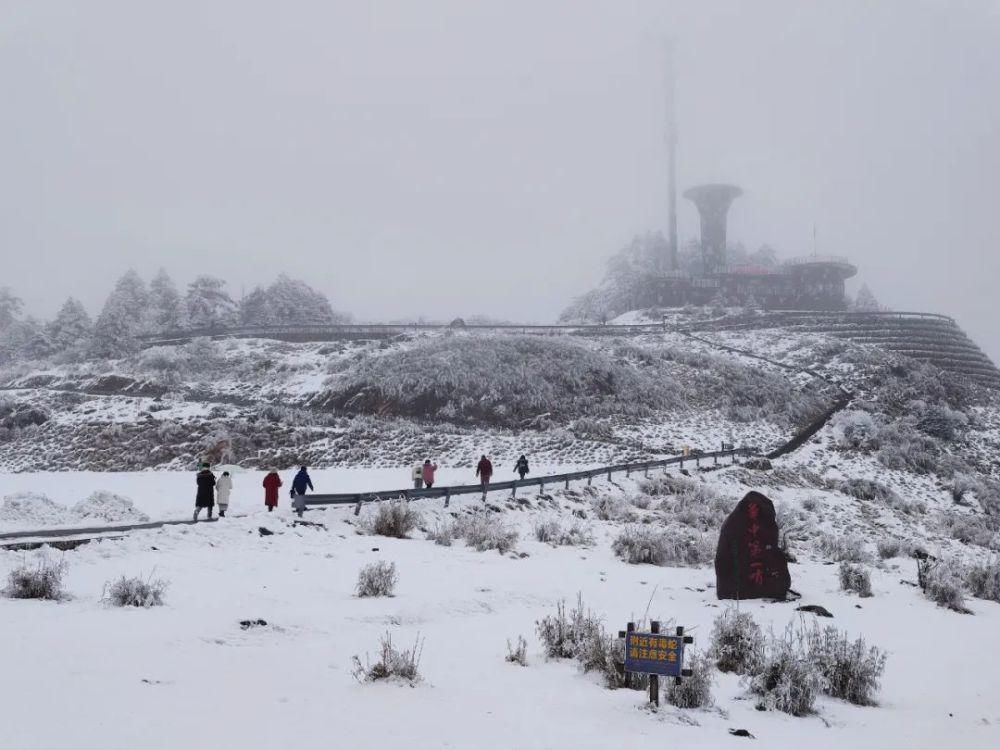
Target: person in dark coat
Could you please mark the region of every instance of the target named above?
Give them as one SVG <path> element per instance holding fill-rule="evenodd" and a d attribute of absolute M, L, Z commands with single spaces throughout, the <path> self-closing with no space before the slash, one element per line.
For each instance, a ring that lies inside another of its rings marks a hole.
<path fill-rule="evenodd" d="M 786 600 L 791 583 L 786 556 L 779 543 L 779 534 L 774 506 L 771 500 L 759 492 L 750 491 L 738 504 L 722 525 L 715 561 L 717 581 L 716 592 L 718 599 L 749 599 L 768 598 Z"/>
<path fill-rule="evenodd" d="M 522 481 L 529 472 L 529 465 L 526 456 L 522 454 L 515 464 L 514 471 L 519 474 Z"/>
<path fill-rule="evenodd" d="M 283 485 L 278 472 L 273 468 L 265 477 L 263 481 L 263 486 L 265 489 L 265 504 L 268 509 L 268 512 L 272 512 L 278 503 L 279 493 L 279 488 Z"/>
<path fill-rule="evenodd" d="M 492 464 L 486 455 L 482 455 L 480 460 L 477 465 L 476 474 L 479 478 L 482 486 L 484 501 L 486 497 L 490 480 L 493 472 L 493 468 Z"/>
<path fill-rule="evenodd" d="M 304 512 L 306 491 L 314 489 L 310 478 L 306 466 L 301 466 L 299 471 L 294 478 L 292 485 L 293 507 L 301 518 Z"/>
<path fill-rule="evenodd" d="M 200 513 L 203 508 L 207 509 L 207 515 L 208 519 L 212 519 L 215 502 L 215 490 L 216 480 L 215 476 L 210 469 L 209 464 L 203 463 L 196 477 L 197 490 L 196 499 L 196 504 L 193 516 L 193 520 L 197 522 Z"/>

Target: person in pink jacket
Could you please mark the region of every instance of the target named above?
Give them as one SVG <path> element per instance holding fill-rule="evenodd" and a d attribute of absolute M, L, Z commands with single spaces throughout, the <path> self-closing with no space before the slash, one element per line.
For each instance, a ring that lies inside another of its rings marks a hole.
<path fill-rule="evenodd" d="M 437 465 L 431 463 L 430 459 L 426 459 L 422 467 L 422 476 L 424 484 L 426 488 L 431 488 L 435 480 L 435 472 L 437 468 Z"/>

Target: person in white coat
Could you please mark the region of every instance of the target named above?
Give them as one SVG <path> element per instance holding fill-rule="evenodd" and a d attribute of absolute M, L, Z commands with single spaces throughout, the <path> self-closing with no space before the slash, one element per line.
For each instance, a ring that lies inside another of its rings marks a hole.
<path fill-rule="evenodd" d="M 219 517 L 225 517 L 229 502 L 229 498 L 233 487 L 232 477 L 228 471 L 224 471 L 221 477 L 217 480 L 216 485 L 217 503 L 219 510 Z"/>

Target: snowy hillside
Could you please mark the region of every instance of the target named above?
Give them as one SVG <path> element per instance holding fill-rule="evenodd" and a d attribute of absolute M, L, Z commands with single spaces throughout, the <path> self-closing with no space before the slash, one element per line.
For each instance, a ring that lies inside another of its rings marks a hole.
<path fill-rule="evenodd" d="M 992 390 L 889 351 L 796 329 L 685 332 L 679 328 L 634 336 L 552 337 L 455 332 L 412 335 L 386 342 L 292 344 L 261 340 L 194 342 L 106 362 L 49 362 L 5 371 L 0 399 L 0 532 L 191 517 L 194 463 L 206 456 L 232 470 L 235 487 L 229 516 L 215 523 L 138 531 L 64 552 L 0 550 L 0 575 L 25 576 L 47 564 L 68 598 L 38 602 L 0 598 L 0 657 L 20 690 L 7 695 L 5 735 L 12 747 L 127 746 L 327 747 L 333 735 L 360 747 L 605 747 L 631 741 L 721 747 L 747 741 L 729 733 L 741 729 L 775 747 L 995 747 L 1000 740 L 1000 677 L 992 656 L 1000 646 L 1000 415 Z M 546 491 L 440 501 L 310 510 L 298 523 L 281 497 L 277 513 L 263 512 L 260 468 L 310 463 L 318 492 L 385 490 L 407 486 L 411 464 L 429 455 L 440 463 L 438 484 L 468 484 L 478 454 L 490 453 L 501 479 L 511 478 L 515 456 L 529 454 L 533 476 L 733 442 L 772 451 L 799 434 L 810 435 L 774 461 L 607 479 Z M 773 499 L 798 603 L 745 602 L 738 608 L 761 628 L 743 675 L 719 671 L 721 642 L 712 632 L 737 616 L 715 596 L 712 563 L 722 520 L 750 488 Z M 618 688 L 615 636 L 629 620 L 683 625 L 694 638 L 692 686 L 650 712 L 641 692 Z M 139 584 L 105 585 L 139 575 L 164 605 L 123 612 L 113 601 Z M 367 681 L 387 656 L 391 670 L 407 669 L 405 654 L 380 652 L 387 634 L 397 652 L 418 648 L 417 678 Z M 567 642 L 552 641 L 559 602 L 570 619 L 579 595 L 583 603 Z M 380 567 L 357 589 L 362 566 L 394 563 L 394 596 L 366 597 L 393 577 Z M 219 721 L 193 720 L 206 700 L 219 708 Z M 66 723 L 43 720 L 52 704 L 65 706 Z M 830 611 L 832 619 L 795 608 L 812 604 Z"/>

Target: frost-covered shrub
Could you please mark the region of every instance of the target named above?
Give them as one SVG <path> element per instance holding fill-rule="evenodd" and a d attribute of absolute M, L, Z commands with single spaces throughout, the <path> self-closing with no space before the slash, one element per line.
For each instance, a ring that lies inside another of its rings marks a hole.
<path fill-rule="evenodd" d="M 904 552 L 904 545 L 899 539 L 882 539 L 877 542 L 877 551 L 880 559 L 885 560 L 897 557 Z"/>
<path fill-rule="evenodd" d="M 515 647 L 508 638 L 507 643 L 507 648 L 508 652 L 505 660 L 510 663 L 515 663 L 521 666 L 527 666 L 527 642 L 523 636 L 518 636 L 517 643 Z"/>
<path fill-rule="evenodd" d="M 356 588 L 356 596 L 361 597 L 388 597 L 393 596 L 396 583 L 398 579 L 395 563 L 388 563 L 384 561 L 377 561 L 364 566 L 359 572 Z"/>
<path fill-rule="evenodd" d="M 630 521 L 637 517 L 627 501 L 620 496 L 600 495 L 591 499 L 591 506 L 594 513 L 599 520 L 606 521 Z"/>
<path fill-rule="evenodd" d="M 823 693 L 862 706 L 874 705 L 876 696 L 880 688 L 880 679 L 885 669 L 887 657 L 885 653 L 874 646 L 869 647 L 862 638 L 852 641 L 835 627 L 830 626 L 822 630 L 816 625 L 805 635 L 809 659 L 817 667 L 823 678 Z"/>
<path fill-rule="evenodd" d="M 1000 559 L 994 559 L 985 563 L 974 565 L 967 570 L 966 577 L 966 582 L 973 596 L 984 599 L 1000 602 Z"/>
<path fill-rule="evenodd" d="M 15 599 L 29 599 L 60 600 L 64 598 L 63 579 L 66 572 L 66 565 L 63 561 L 55 562 L 45 557 L 41 557 L 34 566 L 24 564 L 10 571 L 7 584 L 3 591 L 4 596 Z"/>
<path fill-rule="evenodd" d="M 373 513 L 369 513 L 362 521 L 361 527 L 371 534 L 399 538 L 407 538 L 410 532 L 418 526 L 421 519 L 419 513 L 411 509 L 407 500 L 402 500 L 385 501 L 378 503 Z"/>
<path fill-rule="evenodd" d="M 547 616 L 536 622 L 536 630 L 545 652 L 546 657 L 552 659 L 575 659 L 583 651 L 584 645 L 602 631 L 601 621 L 583 606 L 582 594 L 578 594 L 576 607 L 567 615 L 565 601 L 557 602 L 555 614 Z"/>
<path fill-rule="evenodd" d="M 821 534 L 817 540 L 819 553 L 835 562 L 872 563 L 872 557 L 865 545 L 864 540 L 858 536 L 836 536 L 828 534 Z"/>
<path fill-rule="evenodd" d="M 938 560 L 927 559 L 918 561 L 918 578 L 919 584 L 926 597 L 940 606 L 962 613 L 967 613 L 964 597 L 964 578 L 961 564 L 956 560 L 949 558 Z"/>
<path fill-rule="evenodd" d="M 861 500 L 889 505 L 894 502 L 895 494 L 890 488 L 883 484 L 874 480 L 859 478 L 849 478 L 835 482 L 835 488 L 850 496 Z"/>
<path fill-rule="evenodd" d="M 730 607 L 719 615 L 714 621 L 709 652 L 721 673 L 752 674 L 758 670 L 763 660 L 765 645 L 764 634 L 749 612 L 742 612 Z"/>
<path fill-rule="evenodd" d="M 109 605 L 119 607 L 140 607 L 147 608 L 163 605 L 163 596 L 168 584 L 162 580 L 144 579 L 140 576 L 130 578 L 123 576 L 111 584 L 106 584 L 103 599 Z"/>
<path fill-rule="evenodd" d="M 764 710 L 776 710 L 796 716 L 805 716 L 813 713 L 816 697 L 823 690 L 825 683 L 821 670 L 810 658 L 803 644 L 803 638 L 789 627 L 783 637 L 773 637 L 769 640 L 763 661 L 758 672 L 751 677 L 750 691 L 759 697 L 757 706 Z"/>
<path fill-rule="evenodd" d="M 536 522 L 534 529 L 536 539 L 540 542 L 547 543 L 553 543 L 559 536 L 561 532 L 561 528 L 557 520 L 551 519 Z"/>
<path fill-rule="evenodd" d="M 968 418 L 964 413 L 954 410 L 943 404 L 933 404 L 929 405 L 919 405 L 917 409 L 918 413 L 915 426 L 922 432 L 933 437 L 950 442 L 956 439 L 961 431 L 965 429 L 968 424 Z"/>
<path fill-rule="evenodd" d="M 483 511 L 461 517 L 455 521 L 452 532 L 454 536 L 463 538 L 468 545 L 480 551 L 495 550 L 502 554 L 506 554 L 514 548 L 519 536 L 516 530 L 507 525 L 500 514 Z"/>
<path fill-rule="evenodd" d="M 629 564 L 639 564 L 697 566 L 705 564 L 714 559 L 714 548 L 710 541 L 703 534 L 680 528 L 668 530 L 657 529 L 641 525 L 632 524 L 625 527 L 611 545 L 616 556 Z"/>
<path fill-rule="evenodd" d="M 948 511 L 940 514 L 940 523 L 942 530 L 952 538 L 965 544 L 980 546 L 990 549 L 1000 549 L 1000 536 L 997 531 L 995 521 L 988 515 L 975 515 Z"/>
<path fill-rule="evenodd" d="M 356 654 L 353 658 L 352 675 L 361 682 L 371 682 L 395 678 L 412 684 L 418 682 L 421 678 L 419 671 L 419 664 L 422 651 L 422 642 L 418 637 L 410 650 L 399 650 L 395 648 L 392 642 L 391 634 L 387 632 L 380 640 L 380 652 L 376 661 L 372 663 L 366 654 L 364 664 Z"/>
<path fill-rule="evenodd" d="M 950 493 L 955 504 L 960 505 L 968 505 L 968 494 L 979 494 L 981 491 L 981 483 L 973 477 L 962 473 L 957 473 L 947 482 L 946 486 Z"/>
<path fill-rule="evenodd" d="M 845 410 L 836 416 L 832 423 L 832 429 L 835 441 L 840 448 L 846 448 L 867 450 L 875 447 L 878 435 L 878 426 L 872 415 L 867 412 L 855 410 Z"/>
<path fill-rule="evenodd" d="M 404 348 L 376 357 L 366 357 L 329 379 L 329 405 L 354 413 L 432 417 L 516 427 L 544 413 L 559 417 L 648 416 L 656 409 L 680 405 L 679 385 L 664 376 L 658 367 L 640 367 L 583 343 L 552 337 L 467 335 L 457 347 L 451 338 L 421 339 Z"/>
<path fill-rule="evenodd" d="M 864 599 L 873 596 L 872 591 L 869 571 L 860 565 L 845 562 L 841 562 L 839 569 L 839 577 L 841 589 L 848 592 L 854 592 Z"/>
<path fill-rule="evenodd" d="M 450 524 L 439 524 L 432 530 L 427 533 L 427 538 L 434 541 L 437 545 L 451 547 L 453 540 L 453 526 Z"/>
<path fill-rule="evenodd" d="M 555 518 L 536 522 L 534 528 L 535 536 L 538 541 L 560 546 L 588 546 L 594 543 L 593 535 L 587 527 L 578 521 L 574 521 L 569 527 L 563 527 Z"/>
<path fill-rule="evenodd" d="M 688 668 L 692 670 L 692 676 L 684 677 L 679 684 L 673 681 L 669 681 L 665 690 L 665 699 L 669 704 L 679 708 L 704 708 L 713 705 L 713 699 L 711 690 L 714 679 L 715 666 L 708 655 L 695 651 L 688 651 L 685 656 Z"/>

